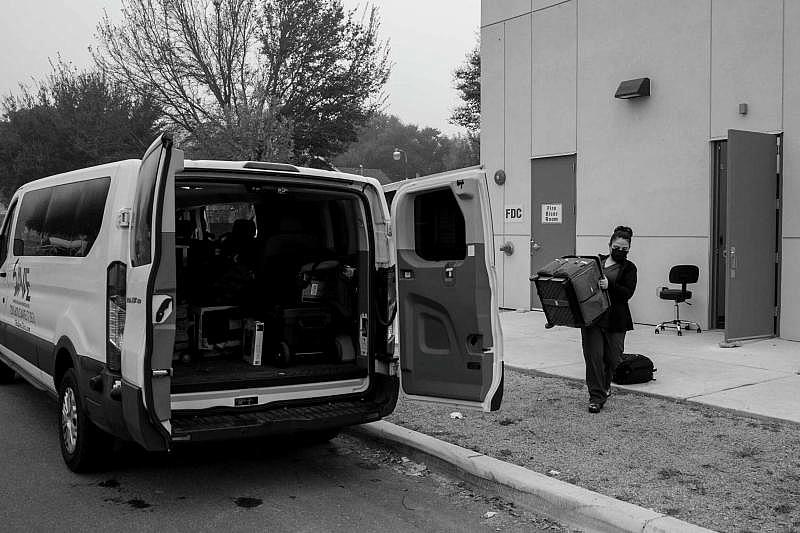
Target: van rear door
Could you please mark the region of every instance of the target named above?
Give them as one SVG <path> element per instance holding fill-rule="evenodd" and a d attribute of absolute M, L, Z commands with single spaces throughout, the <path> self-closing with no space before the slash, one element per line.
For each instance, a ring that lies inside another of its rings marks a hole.
<path fill-rule="evenodd" d="M 138 422 L 131 427 L 131 419 L 127 423 L 134 439 L 147 449 L 168 447 L 170 433 L 170 393 L 175 331 L 176 268 L 175 261 L 175 173 L 183 168 L 183 151 L 174 149 L 171 136 L 161 135 L 148 149 L 141 161 L 131 209 L 130 240 L 130 259 L 126 279 L 126 313 L 122 355 L 123 378 L 141 390 L 145 419 L 141 420 L 126 410 L 126 419 L 135 418 Z"/>
<path fill-rule="evenodd" d="M 402 388 L 411 398 L 464 405 L 491 411 L 499 409 L 503 390 L 503 353 L 494 262 L 492 221 L 485 173 L 480 167 L 409 181 L 399 188 L 392 203 L 392 222 L 396 249 L 399 310 L 399 344 Z"/>

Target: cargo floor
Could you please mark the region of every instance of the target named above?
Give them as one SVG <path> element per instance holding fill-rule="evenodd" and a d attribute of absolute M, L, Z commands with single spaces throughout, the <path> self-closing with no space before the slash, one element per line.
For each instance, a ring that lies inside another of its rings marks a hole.
<path fill-rule="evenodd" d="M 359 367 L 354 363 L 318 363 L 298 364 L 283 368 L 267 365 L 255 367 L 241 360 L 220 358 L 207 360 L 191 364 L 175 363 L 171 392 L 175 394 L 244 388 L 250 388 L 305 383 L 334 381 L 363 378 L 367 376 L 367 370 Z"/>

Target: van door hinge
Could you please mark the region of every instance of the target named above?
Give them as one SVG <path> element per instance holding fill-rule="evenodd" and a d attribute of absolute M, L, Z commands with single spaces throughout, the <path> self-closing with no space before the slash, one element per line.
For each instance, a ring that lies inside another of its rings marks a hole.
<path fill-rule="evenodd" d="M 777 306 L 775 306 L 774 311 L 774 316 L 777 317 L 779 316 L 779 307 Z"/>
<path fill-rule="evenodd" d="M 776 252 L 775 255 L 775 263 L 780 263 L 780 256 L 778 252 Z"/>
<path fill-rule="evenodd" d="M 173 373 L 173 371 L 170 367 L 170 369 L 156 369 L 152 370 L 152 376 L 155 378 L 168 377 L 172 377 Z"/>

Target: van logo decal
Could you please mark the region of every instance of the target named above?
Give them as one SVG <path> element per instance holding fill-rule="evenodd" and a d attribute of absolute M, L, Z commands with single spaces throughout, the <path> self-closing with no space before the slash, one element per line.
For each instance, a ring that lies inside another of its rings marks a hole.
<path fill-rule="evenodd" d="M 18 260 L 14 267 L 13 276 L 15 286 L 14 289 L 14 298 L 18 297 L 26 301 L 30 301 L 30 285 L 28 278 L 29 268 L 19 266 Z"/>
<path fill-rule="evenodd" d="M 133 304 L 141 304 L 142 302 L 143 301 L 139 298 L 134 296 L 130 296 L 126 298 L 126 303 Z"/>

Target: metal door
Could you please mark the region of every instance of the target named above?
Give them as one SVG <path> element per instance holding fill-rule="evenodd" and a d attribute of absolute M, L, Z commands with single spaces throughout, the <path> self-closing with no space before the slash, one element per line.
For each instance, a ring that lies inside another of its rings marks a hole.
<path fill-rule="evenodd" d="M 776 302 L 777 223 L 776 219 L 778 156 L 776 135 L 742 131 L 728 130 L 728 162 L 726 236 L 727 267 L 725 305 L 725 340 L 729 341 L 774 336 L 776 324 Z"/>
<path fill-rule="evenodd" d="M 531 275 L 535 274 L 539 269 L 557 257 L 574 254 L 576 247 L 576 190 L 575 155 L 532 159 L 532 184 L 530 260 Z M 542 309 L 535 286 L 531 284 L 530 293 L 531 309 Z"/>
<path fill-rule="evenodd" d="M 500 328 L 488 188 L 483 170 L 471 169 L 407 183 L 399 188 L 392 205 L 392 220 L 396 249 L 398 276 L 398 310 L 400 346 L 401 382 L 403 389 L 411 398 L 479 407 L 488 412 L 500 408 L 503 390 L 502 332 Z"/>

